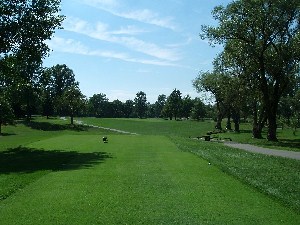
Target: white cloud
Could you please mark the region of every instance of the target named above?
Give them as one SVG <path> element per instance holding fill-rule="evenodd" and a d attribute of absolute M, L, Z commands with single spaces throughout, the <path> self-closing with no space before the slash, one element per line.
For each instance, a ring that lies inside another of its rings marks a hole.
<path fill-rule="evenodd" d="M 97 7 L 114 8 L 115 8 L 119 6 L 119 4 L 117 0 L 83 0 L 82 2 L 91 6 Z"/>
<path fill-rule="evenodd" d="M 173 22 L 173 18 L 171 17 L 162 17 L 158 14 L 148 9 L 130 10 L 124 11 L 124 7 L 120 7 L 121 4 L 122 3 L 116 0 L 84 0 L 83 3 L 84 3 L 91 6 L 108 12 L 116 16 L 141 22 L 173 30 L 177 30 L 176 26 Z"/>
<path fill-rule="evenodd" d="M 47 40 L 46 42 L 50 49 L 54 51 L 64 52 L 69 53 L 74 53 L 84 55 L 89 55 L 89 51 L 87 47 L 85 46 L 80 42 L 76 41 L 72 39 L 67 39 L 56 37 L 55 37 L 50 40 Z"/>
<path fill-rule="evenodd" d="M 135 35 L 147 32 L 146 30 L 137 28 L 138 27 L 127 25 L 129 26 L 123 27 L 122 26 L 119 30 L 111 31 L 110 30 L 110 34 L 121 35 Z"/>
<path fill-rule="evenodd" d="M 110 11 L 112 14 L 128 19 L 136 20 L 137 21 L 146 23 L 169 29 L 174 30 L 176 30 L 177 29 L 175 24 L 173 22 L 173 18 L 171 17 L 161 18 L 158 14 L 151 11 L 147 9 L 144 9 L 140 10 L 125 12 L 114 12 Z"/>
<path fill-rule="evenodd" d="M 51 50 L 55 51 L 60 52 L 90 56 L 94 56 L 108 58 L 118 59 L 124 61 L 137 63 L 154 65 L 163 66 L 179 66 L 176 64 L 174 64 L 167 61 L 136 58 L 131 57 L 131 56 L 126 53 L 122 53 L 118 52 L 101 50 L 92 50 L 87 47 L 80 42 L 72 39 L 66 39 L 58 37 L 55 37 L 51 40 L 47 41 L 47 43 Z"/>
<path fill-rule="evenodd" d="M 99 22 L 94 26 L 83 20 L 76 18 L 69 17 L 66 21 L 64 25 L 66 30 L 78 33 L 100 40 L 118 44 L 126 47 L 131 50 L 135 51 L 154 57 L 158 59 L 172 62 L 180 60 L 180 56 L 179 55 L 174 47 L 170 48 L 164 48 L 157 45 L 153 43 L 147 42 L 144 41 L 131 36 L 130 37 L 126 36 L 115 35 L 116 31 L 108 31 L 108 25 L 103 23 Z M 129 34 L 129 29 L 133 30 L 133 27 L 127 29 L 127 34 Z"/>

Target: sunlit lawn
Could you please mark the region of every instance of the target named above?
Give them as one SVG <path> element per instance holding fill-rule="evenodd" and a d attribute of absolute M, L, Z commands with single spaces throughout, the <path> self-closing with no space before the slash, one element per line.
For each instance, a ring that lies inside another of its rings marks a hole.
<path fill-rule="evenodd" d="M 4 127 L 5 136 L 0 137 L 0 224 L 300 224 L 300 165 L 299 161 L 248 153 L 226 147 L 218 143 L 208 143 L 189 138 L 200 135 L 212 129 L 214 123 L 208 122 L 124 119 L 102 119 L 88 118 L 82 120 L 91 124 L 139 133 L 141 135 L 119 135 L 111 131 L 78 125 L 70 126 L 68 121 L 57 119 L 48 120 L 37 117 L 32 123 L 22 123 L 14 127 Z M 105 144 L 101 141 L 102 136 L 108 136 L 109 143 Z"/>
<path fill-rule="evenodd" d="M 100 126 L 113 128 L 141 134 L 166 135 L 170 136 L 191 137 L 201 137 L 209 131 L 214 131 L 215 122 L 207 120 L 203 122 L 185 120 L 181 121 L 172 121 L 160 119 L 110 119 L 106 118 L 102 119 L 96 118 L 79 118 L 88 124 L 92 124 Z M 285 127 L 283 130 L 278 128 L 277 133 L 279 142 L 267 142 L 266 137 L 267 127 L 263 131 L 263 135 L 264 139 L 252 139 L 252 125 L 248 123 L 241 123 L 240 127 L 241 131 L 240 133 L 228 132 L 212 135 L 216 139 L 224 140 L 225 138 L 229 138 L 236 142 L 244 143 L 248 143 L 260 146 L 271 148 L 295 151 L 300 151 L 300 129 L 294 136 L 292 129 Z M 222 126 L 225 127 L 225 120 Z"/>
<path fill-rule="evenodd" d="M 286 208 L 277 202 L 234 179 L 207 162 L 192 154 L 180 151 L 168 138 L 161 136 L 144 136 L 110 135 L 108 144 L 101 143 L 98 135 L 64 135 L 58 137 L 37 141 L 26 146 L 27 153 L 14 153 L 18 156 L 23 157 L 21 161 L 30 162 L 31 166 L 25 164 L 7 169 L 2 169 L 1 176 L 19 173 L 37 173 L 43 171 L 48 171 L 17 192 L 0 202 L 0 224 L 150 224 L 252 224 L 256 223 L 267 224 L 298 224 L 300 217 L 295 211 Z M 44 161 L 43 163 L 36 162 L 32 157 Z"/>

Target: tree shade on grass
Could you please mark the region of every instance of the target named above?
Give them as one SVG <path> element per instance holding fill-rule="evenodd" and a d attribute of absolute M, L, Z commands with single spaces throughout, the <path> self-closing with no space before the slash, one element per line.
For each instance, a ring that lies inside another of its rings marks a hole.
<path fill-rule="evenodd" d="M 293 211 L 282 206 L 276 201 L 241 183 L 232 177 L 225 174 L 212 165 L 196 156 L 187 152 L 181 152 L 168 138 L 161 136 L 147 136 L 109 135 L 109 144 L 103 144 L 100 135 L 65 135 L 31 143 L 26 147 L 32 149 L 38 149 L 48 152 L 55 150 L 79 153 L 67 162 L 63 162 L 64 167 L 47 173 L 6 199 L 0 202 L 0 224 L 120 224 L 297 224 L 300 220 L 300 215 Z M 98 152 L 108 156 L 105 160 L 94 158 L 92 163 L 85 163 L 81 158 L 82 154 L 90 154 Z M 83 166 L 73 167 L 74 164 Z"/>

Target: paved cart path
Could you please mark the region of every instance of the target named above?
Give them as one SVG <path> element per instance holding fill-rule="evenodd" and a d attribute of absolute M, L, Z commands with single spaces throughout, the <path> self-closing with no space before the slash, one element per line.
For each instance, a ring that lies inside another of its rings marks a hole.
<path fill-rule="evenodd" d="M 283 150 L 278 150 L 260 147 L 248 144 L 244 144 L 233 142 L 227 142 L 223 143 L 227 146 L 228 146 L 245 150 L 251 152 L 264 154 L 268 155 L 284 157 L 293 159 L 300 160 L 300 152 L 289 151 Z"/>

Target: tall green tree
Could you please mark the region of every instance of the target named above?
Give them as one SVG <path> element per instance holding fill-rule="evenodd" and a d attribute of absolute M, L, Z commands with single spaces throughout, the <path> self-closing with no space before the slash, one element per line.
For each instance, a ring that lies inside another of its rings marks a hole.
<path fill-rule="evenodd" d="M 198 121 L 204 118 L 206 114 L 205 104 L 202 102 L 200 98 L 195 98 L 193 101 L 193 106 L 191 110 L 191 118 L 196 120 Z"/>
<path fill-rule="evenodd" d="M 51 92 L 53 102 L 55 111 L 55 113 L 60 115 L 65 114 L 64 109 L 64 105 L 63 96 L 66 90 L 70 90 L 69 89 L 74 86 L 78 88 L 79 84 L 75 79 L 75 75 L 72 69 L 70 69 L 67 65 L 63 64 L 58 64 L 47 69 L 46 67 L 44 70 L 44 76 L 48 76 L 49 77 L 44 79 L 46 79 L 50 82 L 48 87 Z"/>
<path fill-rule="evenodd" d="M 73 85 L 67 89 L 63 94 L 61 99 L 63 108 L 64 108 L 64 112 L 70 116 L 70 122 L 72 126 L 74 123 L 74 116 L 79 115 L 80 113 L 80 109 L 82 109 L 83 108 L 85 103 L 84 99 L 85 97 L 81 92 L 78 86 L 74 85 Z"/>
<path fill-rule="evenodd" d="M 167 114 L 171 121 L 173 118 L 174 117 L 176 121 L 176 119 L 181 116 L 182 110 L 182 95 L 180 91 L 176 89 L 174 89 L 170 95 L 168 97 L 165 105 L 165 109 L 164 110 L 166 114 Z"/>
<path fill-rule="evenodd" d="M 51 70 L 50 70 L 47 68 L 42 71 L 39 82 L 40 94 L 41 94 L 40 98 L 42 103 L 42 114 L 47 117 L 48 120 L 49 116 L 54 115 L 54 95 L 53 82 L 53 78 L 51 75 Z"/>
<path fill-rule="evenodd" d="M 14 119 L 14 116 L 13 111 L 9 102 L 4 96 L 0 96 L 0 135 L 2 135 L 2 130 L 1 128 L 3 124 L 9 124 L 13 123 Z"/>
<path fill-rule="evenodd" d="M 15 89 L 16 88 L 12 88 L 12 85 L 14 82 L 13 76 L 12 76 L 14 72 L 11 66 L 13 62 L 13 60 L 9 57 L 8 57 L 4 60 L 0 60 L 0 112 L 0 135 L 1 133 L 1 125 L 5 124 L 8 122 L 12 122 L 14 118 L 14 116 L 12 106 L 12 94 Z"/>
<path fill-rule="evenodd" d="M 147 108 L 147 100 L 146 93 L 142 91 L 139 91 L 136 95 L 135 100 L 134 98 L 135 108 L 136 113 L 139 118 L 144 118 L 146 114 Z"/>
<path fill-rule="evenodd" d="M 296 129 L 300 127 L 300 76 L 299 78 L 295 80 L 295 84 L 290 86 L 289 87 L 287 92 L 283 98 L 281 98 L 281 100 L 279 104 L 279 108 L 278 113 L 282 122 L 291 127 L 293 127 L 295 135 Z"/>
<path fill-rule="evenodd" d="M 166 95 L 162 94 L 158 96 L 157 100 L 154 104 L 154 111 L 155 117 L 160 117 L 162 116 L 162 112 L 164 107 L 166 103 L 166 99 L 167 99 Z"/>
<path fill-rule="evenodd" d="M 134 101 L 130 100 L 126 100 L 126 102 L 124 104 L 124 116 L 127 118 L 129 118 L 133 116 L 134 108 Z"/>
<path fill-rule="evenodd" d="M 213 16 L 218 22 L 218 27 L 204 26 L 202 28 L 203 34 L 200 36 L 204 39 L 208 39 L 214 44 L 223 44 L 231 59 L 240 62 L 242 61 L 251 70 L 247 75 L 249 80 L 254 80 L 258 82 L 258 86 L 262 96 L 262 104 L 264 105 L 268 122 L 268 140 L 273 141 L 277 141 L 276 130 L 277 126 L 276 121 L 276 115 L 280 99 L 291 80 L 298 75 L 299 70 L 300 50 L 299 44 L 300 40 L 300 28 L 299 24 L 300 18 L 300 2 L 297 0 L 236 0 L 229 4 L 225 7 L 221 6 L 216 7 L 213 12 Z"/>
<path fill-rule="evenodd" d="M 45 41 L 51 38 L 56 28 L 60 28 L 64 17 L 59 15 L 60 7 L 60 0 L 18 0 L 12 1 L 8 0 L 0 1 L 0 25 L 1 29 L 0 36 L 0 61 L 5 60 L 10 57 L 14 57 L 16 61 L 13 65 L 14 73 L 9 75 L 19 76 L 15 81 L 14 86 L 17 81 L 19 85 L 26 84 L 26 86 L 21 94 L 24 98 L 27 114 L 29 117 L 34 104 L 32 100 L 34 96 L 42 61 L 48 54 L 49 49 Z M 4 68 L 0 67 L 0 71 Z M 19 88 L 19 92 L 23 89 Z"/>
<path fill-rule="evenodd" d="M 221 123 L 226 113 L 226 109 L 225 96 L 224 91 L 228 82 L 227 83 L 227 78 L 224 74 L 220 73 L 213 71 L 215 72 L 200 72 L 197 78 L 193 80 L 193 85 L 198 92 L 204 91 L 209 92 L 214 96 L 216 104 L 217 112 L 217 119 L 216 123 L 215 128 L 219 130 L 222 130 L 222 125 Z"/>
<path fill-rule="evenodd" d="M 100 117 L 105 117 L 107 114 L 108 103 L 108 99 L 105 94 L 101 93 L 99 94 L 95 94 L 89 99 L 90 109 L 93 116 Z"/>
<path fill-rule="evenodd" d="M 117 99 L 118 100 L 115 100 L 111 102 L 112 110 L 112 115 L 110 115 L 114 118 L 120 118 L 124 117 L 124 105 L 121 101 Z"/>
<path fill-rule="evenodd" d="M 0 3 L 0 23 L 1 27 L 0 40 L 0 53 L 7 55 L 17 53 L 21 50 L 26 50 L 27 53 L 31 53 L 31 56 L 37 56 L 37 60 L 40 60 L 40 56 L 45 56 L 49 50 L 48 47 L 44 41 L 51 38 L 56 28 L 60 27 L 64 17 L 59 15 L 60 9 L 60 0 L 13 0 L 15 1 L 7 0 L 2 0 Z"/>
<path fill-rule="evenodd" d="M 183 97 L 182 102 L 182 116 L 186 118 L 189 118 L 191 115 L 192 109 L 194 105 L 194 99 L 193 101 L 189 95 L 187 95 Z"/>

